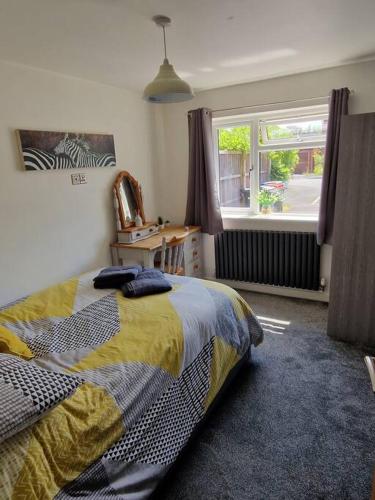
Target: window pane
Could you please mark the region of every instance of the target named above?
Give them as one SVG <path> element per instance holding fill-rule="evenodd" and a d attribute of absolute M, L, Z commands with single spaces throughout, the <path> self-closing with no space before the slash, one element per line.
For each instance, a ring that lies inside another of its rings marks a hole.
<path fill-rule="evenodd" d="M 327 123 L 328 117 L 301 117 L 299 118 L 295 118 L 280 120 L 281 119 L 276 120 L 260 121 L 260 143 L 264 145 L 268 144 L 288 142 L 299 142 L 317 140 L 324 140 L 326 135 Z"/>
<path fill-rule="evenodd" d="M 318 215 L 319 209 L 321 184 L 324 160 L 324 148 L 302 148 L 304 149 L 282 150 L 260 153 L 260 166 L 259 177 L 260 190 L 258 199 L 260 208 L 263 213 L 277 212 L 283 214 Z"/>
<path fill-rule="evenodd" d="M 222 207 L 250 207 L 250 147 L 251 129 L 250 125 L 241 125 L 233 127 L 223 127 L 217 129 L 218 136 L 219 180 L 219 189 L 220 203 Z"/>

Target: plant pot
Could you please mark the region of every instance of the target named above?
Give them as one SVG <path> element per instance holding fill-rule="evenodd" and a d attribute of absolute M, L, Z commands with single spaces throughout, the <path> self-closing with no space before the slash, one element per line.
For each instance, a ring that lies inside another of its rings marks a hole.
<path fill-rule="evenodd" d="M 269 207 L 262 207 L 261 209 L 261 213 L 267 215 L 265 214 L 270 214 L 271 212 L 271 207 L 267 206 Z"/>

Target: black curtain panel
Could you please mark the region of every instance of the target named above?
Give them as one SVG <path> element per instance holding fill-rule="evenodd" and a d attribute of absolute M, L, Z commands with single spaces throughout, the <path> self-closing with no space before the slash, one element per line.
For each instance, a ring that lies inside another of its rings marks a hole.
<path fill-rule="evenodd" d="M 212 112 L 204 108 L 189 111 L 188 116 L 189 142 L 189 169 L 187 203 L 186 212 L 185 225 L 198 225 L 202 227 L 202 232 L 213 235 L 223 231 L 223 226 L 217 189 L 217 180 L 214 159 L 212 128 Z"/>
<path fill-rule="evenodd" d="M 331 244 L 332 242 L 334 216 L 335 206 L 336 192 L 337 172 L 339 164 L 338 160 L 339 156 L 339 144 L 341 124 L 341 117 L 348 114 L 348 101 L 350 93 L 349 88 L 333 89 L 330 98 L 329 114 L 323 176 L 322 182 L 320 206 L 319 221 L 317 235 L 317 240 L 319 245 L 326 243 Z"/>

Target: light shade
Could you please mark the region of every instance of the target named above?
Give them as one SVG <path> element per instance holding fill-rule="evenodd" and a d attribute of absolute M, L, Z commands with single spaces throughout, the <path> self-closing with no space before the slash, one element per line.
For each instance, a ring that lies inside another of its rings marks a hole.
<path fill-rule="evenodd" d="M 173 67 L 169 62 L 167 58 L 165 58 L 163 63 L 160 67 L 158 74 L 152 82 L 147 85 L 142 96 L 146 101 L 154 103 L 172 103 L 186 101 L 193 98 L 194 94 L 189 84 L 181 79 L 176 73 Z"/>

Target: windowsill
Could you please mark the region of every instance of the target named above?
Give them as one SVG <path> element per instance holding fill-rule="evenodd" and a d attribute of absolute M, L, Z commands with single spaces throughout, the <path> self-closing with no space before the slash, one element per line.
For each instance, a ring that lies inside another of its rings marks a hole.
<path fill-rule="evenodd" d="M 252 214 L 230 213 L 222 213 L 222 219 L 247 220 L 245 219 L 253 220 L 268 221 L 266 220 L 275 221 L 280 221 L 309 222 L 318 223 L 318 216 L 312 215 L 292 215 L 294 214 L 283 215 L 275 213 L 271 214 Z"/>
<path fill-rule="evenodd" d="M 280 215 L 276 213 L 267 215 L 263 214 L 253 214 L 236 212 L 230 213 L 222 213 L 224 229 L 227 230 L 234 230 L 238 229 L 249 230 L 287 231 L 308 232 L 314 232 L 317 230 L 318 222 L 318 217 L 313 215 L 298 215 L 286 214 Z"/>

